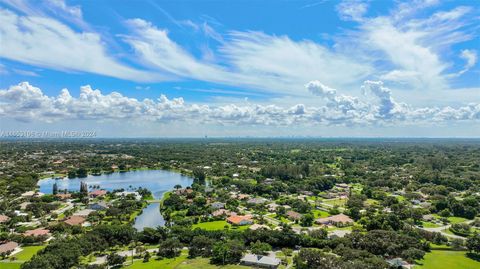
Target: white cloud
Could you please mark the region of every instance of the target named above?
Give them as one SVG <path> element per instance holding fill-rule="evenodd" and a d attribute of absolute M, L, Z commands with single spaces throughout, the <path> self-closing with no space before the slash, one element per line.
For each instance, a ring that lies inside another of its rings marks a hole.
<path fill-rule="evenodd" d="M 161 75 L 135 70 L 120 63 L 115 59 L 107 54 L 107 53 L 100 36 L 96 33 L 82 32 L 76 32 L 65 25 L 57 21 L 46 17 L 34 16 L 20 16 L 7 10 L 0 9 L 0 34 L 2 42 L 2 48 L 0 51 L 0 57 L 33 65 L 59 70 L 89 72 L 109 76 L 136 81 L 160 80 L 163 77 Z"/>
<path fill-rule="evenodd" d="M 365 126 L 372 125 L 406 125 L 420 122 L 429 124 L 433 122 L 469 121 L 476 122 L 480 120 L 480 104 L 472 104 L 456 108 L 448 107 L 428 107 L 414 108 L 402 103 L 396 102 L 391 95 L 391 91 L 378 81 L 365 81 L 363 89 L 375 99 L 371 102 L 360 101 L 357 97 L 336 94 L 336 90 L 329 88 L 315 80 L 305 85 L 311 92 L 321 95 L 325 100 L 325 105 L 307 106 L 300 104 L 286 107 L 268 104 L 262 105 L 249 103 L 216 105 L 192 104 L 187 103 L 181 98 L 169 99 L 162 94 L 157 100 L 146 99 L 142 100 L 127 97 L 119 93 L 102 94 L 100 90 L 95 90 L 88 86 L 81 87 L 79 97 L 73 97 L 67 89 L 63 89 L 59 95 L 50 97 L 45 95 L 40 89 L 24 82 L 0 91 L 0 118 L 24 121 L 42 121 L 51 122 L 72 120 L 113 121 L 145 121 L 161 123 L 175 123 L 182 122 L 198 124 L 227 125 L 233 126 L 242 125 L 284 126 L 349 125 Z"/>
<path fill-rule="evenodd" d="M 336 9 L 339 14 L 340 18 L 344 20 L 348 20 L 359 21 L 363 20 L 363 15 L 367 12 L 368 8 L 368 4 L 364 1 L 360 0 L 345 0 L 336 6 Z"/>
<path fill-rule="evenodd" d="M 478 59 L 477 52 L 473 50 L 470 50 L 466 49 L 461 51 L 460 57 L 466 61 L 464 68 L 464 69 L 459 72 L 459 74 L 462 74 L 466 72 L 472 68 L 476 64 Z"/>

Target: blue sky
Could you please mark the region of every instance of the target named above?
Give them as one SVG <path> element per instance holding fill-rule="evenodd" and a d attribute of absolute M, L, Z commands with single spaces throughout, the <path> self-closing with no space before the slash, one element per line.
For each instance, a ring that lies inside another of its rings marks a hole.
<path fill-rule="evenodd" d="M 449 1 L 421 0 L 401 2 L 393 1 L 126 1 L 73 1 L 51 0 L 28 1 L 0 0 L 0 122 L 2 130 L 96 130 L 100 136 L 355 136 L 480 136 L 480 71 L 478 60 L 480 45 L 478 20 L 480 13 L 475 1 Z"/>

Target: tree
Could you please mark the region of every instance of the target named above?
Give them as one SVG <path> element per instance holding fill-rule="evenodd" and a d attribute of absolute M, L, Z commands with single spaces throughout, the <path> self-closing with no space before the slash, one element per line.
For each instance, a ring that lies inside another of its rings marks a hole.
<path fill-rule="evenodd" d="M 143 261 L 144 263 L 148 262 L 151 256 L 149 252 L 147 251 L 144 256 Z"/>
<path fill-rule="evenodd" d="M 471 252 L 480 253 L 480 234 L 476 233 L 475 233 L 467 239 L 466 245 L 469 251 Z"/>
<path fill-rule="evenodd" d="M 58 192 L 58 187 L 57 183 L 54 183 L 52 189 L 53 196 L 54 194 L 55 196 Z"/>
<path fill-rule="evenodd" d="M 303 215 L 302 216 L 300 222 L 301 226 L 306 227 L 312 226 L 314 220 L 314 216 L 310 213 L 308 213 Z"/>
<path fill-rule="evenodd" d="M 123 264 L 126 260 L 126 257 L 118 255 L 119 254 L 113 253 L 107 256 L 107 264 L 111 266 L 119 266 Z"/>
<path fill-rule="evenodd" d="M 239 262 L 243 255 L 244 249 L 243 242 L 235 241 L 231 240 L 226 242 L 217 242 L 213 247 L 212 253 L 212 257 L 211 261 L 215 264 L 233 264 Z"/>
<path fill-rule="evenodd" d="M 193 175 L 195 182 L 201 184 L 205 184 L 206 175 L 203 169 L 198 168 L 194 168 L 196 169 L 193 169 Z"/>
<path fill-rule="evenodd" d="M 252 253 L 258 255 L 266 255 L 268 251 L 271 251 L 272 249 L 271 245 L 267 243 L 262 242 L 257 240 L 256 242 L 251 244 L 250 247 Z"/>
<path fill-rule="evenodd" d="M 177 190 L 181 188 L 183 187 L 179 184 L 177 184 L 173 187 Z"/>
<path fill-rule="evenodd" d="M 167 239 L 161 242 L 159 246 L 159 249 L 157 254 L 159 257 L 168 258 L 172 258 L 177 257 L 179 256 L 181 251 L 182 245 L 178 239 L 174 238 L 167 238 Z"/>
<path fill-rule="evenodd" d="M 212 251 L 212 247 L 214 244 L 214 240 L 210 238 L 203 235 L 199 235 L 201 236 L 194 236 L 192 240 L 189 247 L 189 256 L 193 258 L 194 257 L 202 256 L 203 257 L 207 257 L 211 256 Z"/>

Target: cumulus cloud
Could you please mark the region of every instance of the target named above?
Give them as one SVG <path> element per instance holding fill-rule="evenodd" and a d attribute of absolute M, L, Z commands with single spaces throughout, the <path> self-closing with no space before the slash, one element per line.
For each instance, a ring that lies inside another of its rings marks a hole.
<path fill-rule="evenodd" d="M 301 104 L 285 107 L 274 105 L 264 105 L 247 103 L 242 105 L 233 104 L 219 105 L 189 104 L 182 98 L 169 99 L 162 94 L 157 100 L 148 99 L 140 100 L 128 97 L 116 92 L 104 95 L 100 90 L 87 86 L 81 87 L 79 97 L 73 97 L 67 89 L 63 89 L 58 96 L 47 96 L 37 87 L 32 86 L 27 81 L 0 91 L 0 117 L 26 121 L 39 120 L 49 122 L 71 120 L 115 121 L 122 120 L 136 121 L 141 120 L 161 123 L 180 122 L 202 124 L 229 125 L 264 125 L 268 126 L 329 125 L 359 125 L 408 124 L 416 122 L 480 121 L 480 104 L 472 104 L 458 108 L 446 107 L 433 107 L 413 108 L 405 104 L 396 102 L 391 95 L 391 91 L 378 81 L 365 81 L 363 87 L 366 93 L 374 97 L 376 102 L 366 102 L 352 96 L 337 94 L 336 90 L 328 87 L 317 81 L 312 81 L 305 85 L 307 90 L 322 97 L 326 103 L 315 106 L 306 106 Z"/>

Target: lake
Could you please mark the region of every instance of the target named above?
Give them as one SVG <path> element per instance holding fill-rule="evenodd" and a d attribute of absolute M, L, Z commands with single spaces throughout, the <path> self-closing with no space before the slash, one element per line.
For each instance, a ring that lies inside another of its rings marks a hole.
<path fill-rule="evenodd" d="M 173 189 L 174 186 L 178 184 L 184 187 L 190 186 L 194 180 L 190 177 L 175 172 L 163 170 L 141 170 L 139 171 L 132 171 L 121 173 L 104 174 L 97 176 L 90 175 L 85 178 L 61 179 L 43 179 L 38 182 L 40 188 L 40 192 L 51 194 L 53 190 L 53 184 L 56 182 L 59 190 L 79 191 L 81 181 L 86 182 L 88 186 L 98 185 L 103 189 L 110 191 L 118 189 L 132 190 L 141 187 L 149 189 L 152 193 L 155 199 L 161 199 L 164 193 Z M 135 220 L 134 227 L 138 230 L 143 230 L 144 227 L 150 227 L 154 228 L 165 224 L 163 217 L 160 213 L 159 203 L 152 203 L 147 206 L 139 216 Z"/>

